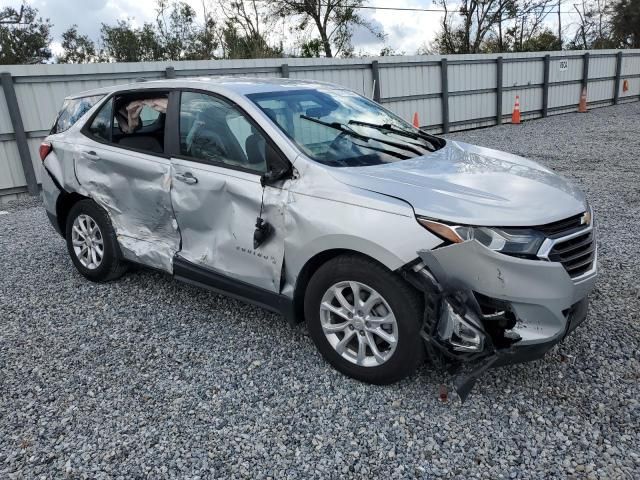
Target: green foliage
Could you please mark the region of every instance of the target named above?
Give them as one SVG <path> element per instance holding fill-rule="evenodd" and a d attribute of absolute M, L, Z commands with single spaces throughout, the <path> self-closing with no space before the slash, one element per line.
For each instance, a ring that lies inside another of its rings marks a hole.
<path fill-rule="evenodd" d="M 297 19 L 297 30 L 303 32 L 313 29 L 312 40 L 305 41 L 301 44 L 303 56 L 313 56 L 316 52 L 317 42 L 320 42 L 325 57 L 343 56 L 347 57 L 353 55 L 353 47 L 351 43 L 354 27 L 364 27 L 381 40 L 385 36 L 358 13 L 358 8 L 365 4 L 366 0 L 275 0 L 270 2 L 271 16 L 275 18 L 290 17 Z"/>
<path fill-rule="evenodd" d="M 613 36 L 620 46 L 626 48 L 640 48 L 640 0 L 622 0 L 612 6 L 612 15 L 611 20 Z"/>
<path fill-rule="evenodd" d="M 133 27 L 129 21 L 119 20 L 115 26 L 111 26 L 106 24 L 102 24 L 101 33 L 101 38 L 103 46 L 103 58 L 108 61 L 125 62 L 135 62 L 161 60 L 164 56 L 162 46 L 152 24 L 146 23 L 140 28 Z"/>
<path fill-rule="evenodd" d="M 78 34 L 77 25 L 73 25 L 66 31 L 62 35 L 62 46 L 64 53 L 56 59 L 58 63 L 91 63 L 99 60 L 94 42 L 88 36 Z"/>
<path fill-rule="evenodd" d="M 308 58 L 315 58 L 320 57 L 323 50 L 323 44 L 322 40 L 318 38 L 316 38 L 303 42 L 301 45 L 301 56 Z"/>
<path fill-rule="evenodd" d="M 0 24 L 0 64 L 30 64 L 43 63 L 49 60 L 52 55 L 49 45 L 51 41 L 50 31 L 52 26 L 48 19 L 43 19 L 38 16 L 38 10 L 25 4 L 20 12 L 10 7 L 6 7 L 0 10 L 0 19 L 4 22 Z"/>
<path fill-rule="evenodd" d="M 521 51 L 529 52 L 530 51 L 554 51 L 561 50 L 560 40 L 557 35 L 547 28 L 539 33 L 532 36 L 523 43 L 523 47 Z"/>

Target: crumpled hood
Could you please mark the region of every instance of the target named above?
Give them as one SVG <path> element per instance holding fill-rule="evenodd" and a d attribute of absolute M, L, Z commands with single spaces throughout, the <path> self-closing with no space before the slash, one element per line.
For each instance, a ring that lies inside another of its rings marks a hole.
<path fill-rule="evenodd" d="M 583 212 L 585 208 L 585 199 L 582 193 L 565 179 L 533 161 L 500 151 L 449 140 L 445 147 L 431 154 L 393 163 L 366 167 L 352 167 L 332 169 L 331 175 L 342 183 L 401 199 L 412 205 L 416 214 L 455 223 L 490 226 L 530 226 L 546 224 Z"/>

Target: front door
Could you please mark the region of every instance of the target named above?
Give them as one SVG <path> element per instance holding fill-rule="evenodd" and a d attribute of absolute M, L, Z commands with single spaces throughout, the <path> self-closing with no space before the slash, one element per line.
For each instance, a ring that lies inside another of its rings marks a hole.
<path fill-rule="evenodd" d="M 242 111 L 220 97 L 200 92 L 184 91 L 181 95 L 179 107 L 179 152 L 172 160 L 172 184 L 171 199 L 182 242 L 179 257 L 200 267 L 268 291 L 279 292 L 284 249 L 284 210 L 286 190 L 267 186 L 264 191 L 263 219 L 271 225 L 273 232 L 265 242 L 254 249 L 253 241 L 256 219 L 260 215 L 263 196 L 260 175 L 266 171 L 265 147 L 267 140 L 264 134 Z"/>

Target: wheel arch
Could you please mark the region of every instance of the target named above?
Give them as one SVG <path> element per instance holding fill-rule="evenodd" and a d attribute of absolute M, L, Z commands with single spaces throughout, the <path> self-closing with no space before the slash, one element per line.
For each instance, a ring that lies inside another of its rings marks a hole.
<path fill-rule="evenodd" d="M 304 321 L 304 300 L 308 284 L 314 273 L 325 263 L 339 256 L 346 255 L 358 256 L 376 263 L 390 272 L 394 271 L 402 265 L 392 268 L 380 259 L 366 253 L 349 248 L 339 247 L 335 247 L 320 251 L 307 260 L 301 269 L 295 281 L 293 299 L 294 323 L 300 323 Z"/>
<path fill-rule="evenodd" d="M 90 198 L 74 192 L 63 192 L 58 197 L 56 204 L 56 215 L 59 228 L 62 236 L 66 239 L 66 226 L 68 215 L 73 206 L 80 201 Z"/>

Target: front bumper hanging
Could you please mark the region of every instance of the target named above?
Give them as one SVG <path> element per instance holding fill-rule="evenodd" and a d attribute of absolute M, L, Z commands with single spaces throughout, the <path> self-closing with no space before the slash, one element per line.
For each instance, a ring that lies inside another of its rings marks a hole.
<path fill-rule="evenodd" d="M 419 253 L 421 261 L 404 270 L 405 277 L 426 294 L 422 334 L 430 361 L 446 368 L 455 375 L 454 382 L 458 395 L 464 402 L 477 380 L 490 368 L 529 361 L 541 358 L 586 319 L 588 306 L 587 296 L 595 281 L 595 274 L 585 282 L 575 284 L 560 265 L 548 262 L 528 261 L 492 252 L 470 242 Z"/>

